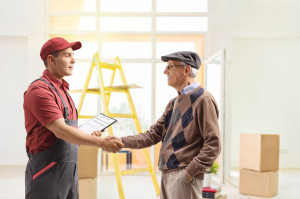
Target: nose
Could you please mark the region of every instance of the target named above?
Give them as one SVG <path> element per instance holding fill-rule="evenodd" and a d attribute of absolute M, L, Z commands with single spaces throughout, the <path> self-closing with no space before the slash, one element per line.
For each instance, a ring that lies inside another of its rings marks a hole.
<path fill-rule="evenodd" d="M 166 68 L 163 73 L 166 74 L 167 74 L 167 68 Z"/>
<path fill-rule="evenodd" d="M 75 63 L 76 62 L 74 57 L 72 55 L 71 62 L 71 63 Z"/>

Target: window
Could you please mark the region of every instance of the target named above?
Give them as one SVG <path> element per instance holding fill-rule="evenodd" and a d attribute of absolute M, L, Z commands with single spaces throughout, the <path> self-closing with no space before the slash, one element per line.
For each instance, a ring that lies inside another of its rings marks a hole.
<path fill-rule="evenodd" d="M 114 57 L 119 56 L 127 79 L 127 83 L 136 83 L 143 87 L 142 89 L 132 89 L 131 93 L 143 130 L 147 130 L 161 115 L 170 99 L 178 94 L 173 88 L 167 86 L 167 79 L 163 72 L 165 64 L 161 62 L 160 57 L 176 51 L 187 50 L 196 51 L 202 59 L 204 55 L 204 41 L 207 30 L 207 0 L 92 0 L 48 0 L 48 9 L 47 19 L 48 29 L 46 34 L 50 38 L 59 36 L 71 41 L 81 41 L 83 45 L 81 49 L 75 52 L 76 63 L 73 76 L 66 78 L 70 85 L 70 90 L 79 89 L 83 87 L 92 56 L 95 52 L 99 52 L 101 61 L 112 62 Z M 82 109 L 82 114 L 94 115 L 101 111 L 101 104 L 96 96 L 86 96 Z M 126 97 L 114 92 L 111 97 L 110 111 L 128 111 Z M 116 136 L 130 135 L 135 133 L 133 122 L 127 122 L 123 119 L 119 119 L 119 124 L 114 126 Z M 152 149 L 152 158 L 157 162 L 159 146 Z M 97 87 L 97 76 L 93 73 L 90 87 Z M 145 162 L 139 160 L 139 153 L 132 156 L 136 164 Z M 80 94 L 71 94 L 78 105 Z M 203 66 L 198 75 L 202 76 Z M 116 79 L 115 85 L 121 81 Z"/>

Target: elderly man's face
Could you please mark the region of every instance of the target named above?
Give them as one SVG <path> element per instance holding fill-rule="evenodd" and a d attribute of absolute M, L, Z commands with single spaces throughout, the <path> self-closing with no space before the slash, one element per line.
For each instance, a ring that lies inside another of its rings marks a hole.
<path fill-rule="evenodd" d="M 169 60 L 167 63 L 166 69 L 164 70 L 164 74 L 166 74 L 168 79 L 168 85 L 173 87 L 177 90 L 183 86 L 181 85 L 184 85 L 188 76 L 184 71 L 185 69 L 185 65 L 183 62 L 175 60 Z"/>

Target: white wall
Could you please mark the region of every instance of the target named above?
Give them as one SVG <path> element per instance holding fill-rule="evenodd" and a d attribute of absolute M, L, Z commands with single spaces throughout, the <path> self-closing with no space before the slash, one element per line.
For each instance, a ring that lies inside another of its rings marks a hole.
<path fill-rule="evenodd" d="M 299 72 L 299 58 L 300 12 L 300 0 L 288 0 L 284 1 L 276 0 L 246 0 L 242 1 L 232 0 L 209 0 L 209 17 L 208 54 L 212 54 L 221 48 L 226 48 L 226 107 L 226 131 L 231 157 L 226 157 L 233 167 L 237 167 L 239 159 L 239 133 L 244 132 L 275 133 L 281 134 L 281 149 L 287 149 L 288 153 L 280 155 L 280 167 L 300 167 L 300 158 L 296 151 L 300 139 L 299 126 L 300 109 L 299 102 L 300 83 Z M 46 39 L 45 34 L 45 0 L 28 0 L 24 1 L 12 0 L 8 1 L 0 0 L 0 55 L 0 77 L 1 81 L 0 116 L 1 129 L 0 150 L 0 165 L 19 164 L 26 164 L 25 147 L 25 133 L 22 109 L 22 93 L 31 81 L 40 76 L 44 68 L 39 57 L 40 48 Z M 8 51 L 2 46 L 9 46 L 9 42 L 16 46 Z M 12 108 L 16 114 L 11 116 Z M 12 55 L 18 59 L 9 59 Z M 2 72 L 8 69 L 12 70 L 9 72 Z"/>
<path fill-rule="evenodd" d="M 27 161 L 25 150 L 25 140 L 26 132 L 24 127 L 23 104 L 23 93 L 31 81 L 40 76 L 44 68 L 42 62 L 39 57 L 39 53 L 41 46 L 45 40 L 45 28 L 44 21 L 45 1 L 39 0 L 28 0 L 24 1 L 12 0 L 8 1 L 0 0 L 1 5 L 0 10 L 0 81 L 1 96 L 0 101 L 0 123 L 1 127 L 0 152 L 0 165 L 25 165 Z"/>
<path fill-rule="evenodd" d="M 255 133 L 271 133 L 280 134 L 281 138 L 281 144 L 280 148 L 288 152 L 280 154 L 280 168 L 300 168 L 300 155 L 298 152 L 298 143 L 300 139 L 300 91 L 299 87 L 300 83 L 300 60 L 299 56 L 300 48 L 300 2 L 296 0 L 278 1 L 280 0 L 267 0 L 263 1 L 255 0 L 236 1 L 232 0 L 209 0 L 209 31 L 208 38 L 209 46 L 208 53 L 212 54 L 221 48 L 226 48 L 226 70 L 226 135 L 228 140 L 225 153 L 226 159 L 229 163 L 231 167 L 239 167 L 239 134 L 244 132 Z"/>

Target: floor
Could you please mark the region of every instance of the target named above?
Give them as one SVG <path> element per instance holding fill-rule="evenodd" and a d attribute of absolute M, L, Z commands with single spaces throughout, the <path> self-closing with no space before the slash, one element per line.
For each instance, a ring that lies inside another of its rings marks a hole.
<path fill-rule="evenodd" d="M 25 166 L 0 166 L 0 199 L 24 199 L 24 174 Z M 131 199 L 159 199 L 155 194 L 154 188 L 150 176 L 147 174 L 134 174 L 136 175 L 122 176 L 122 180 L 124 188 L 125 197 Z M 279 192 L 277 196 L 272 199 L 300 199 L 300 169 L 281 169 L 279 172 Z M 118 192 L 115 177 L 112 173 L 105 173 L 98 176 L 98 198 L 111 199 L 118 199 Z M 232 176 L 222 187 L 222 194 L 226 194 L 228 199 L 262 199 L 262 197 L 257 197 L 239 194 L 238 189 L 238 172 L 233 171 Z M 160 183 L 160 174 L 157 174 L 157 179 Z"/>

